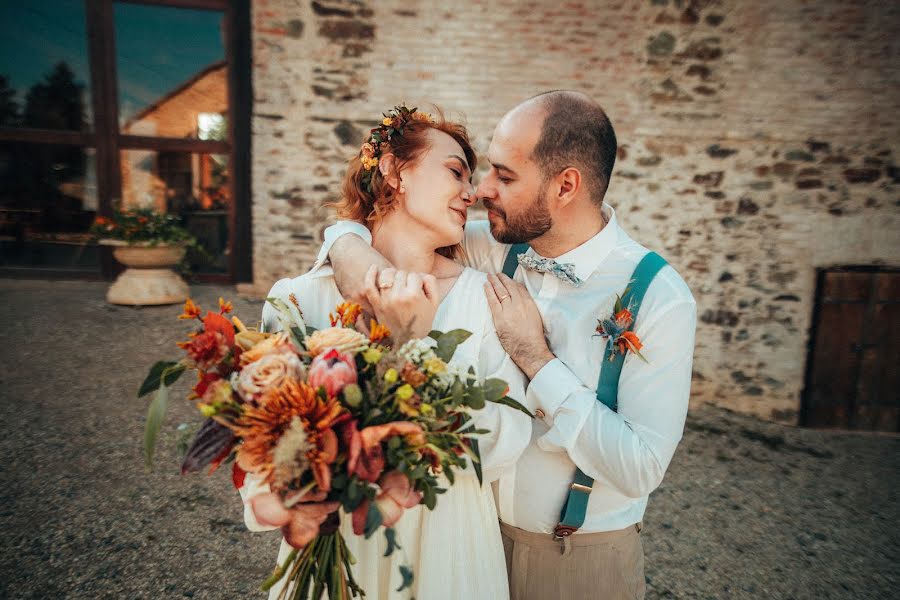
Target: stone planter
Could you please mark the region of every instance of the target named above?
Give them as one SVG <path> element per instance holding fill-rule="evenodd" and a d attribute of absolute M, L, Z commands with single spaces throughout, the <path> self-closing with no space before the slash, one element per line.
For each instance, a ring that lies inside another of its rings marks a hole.
<path fill-rule="evenodd" d="M 152 246 L 145 242 L 132 244 L 118 240 L 100 240 L 101 244 L 113 246 L 114 257 L 127 268 L 116 280 L 109 289 L 106 298 L 109 303 L 136 306 L 175 304 L 184 302 L 189 294 L 189 288 L 186 282 L 171 269 L 184 257 L 186 249 L 184 245 L 160 245 Z"/>

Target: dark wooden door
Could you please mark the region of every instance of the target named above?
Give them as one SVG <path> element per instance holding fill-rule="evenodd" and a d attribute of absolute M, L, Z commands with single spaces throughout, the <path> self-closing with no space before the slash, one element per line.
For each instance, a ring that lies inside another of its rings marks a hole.
<path fill-rule="evenodd" d="M 820 271 L 801 423 L 807 426 L 889 431 L 900 431 L 900 311 L 900 270 L 836 269 Z"/>

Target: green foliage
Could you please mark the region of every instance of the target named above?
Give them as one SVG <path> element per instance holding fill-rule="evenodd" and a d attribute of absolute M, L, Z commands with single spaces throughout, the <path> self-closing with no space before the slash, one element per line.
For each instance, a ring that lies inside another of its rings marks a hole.
<path fill-rule="evenodd" d="M 396 550 L 402 549 L 402 547 L 397 543 L 396 538 L 396 531 L 391 527 L 385 529 L 385 536 L 387 543 L 387 547 L 385 552 L 383 556 L 388 557 Z"/>
<path fill-rule="evenodd" d="M 156 395 L 151 403 L 147 414 L 145 431 L 144 444 L 145 461 L 148 468 L 152 466 L 152 461 L 157 437 L 167 410 L 168 398 L 168 391 L 165 385 L 161 385 L 158 389 Z"/>
<path fill-rule="evenodd" d="M 160 385 L 171 386 L 181 375 L 186 370 L 186 366 L 177 362 L 167 361 L 159 361 L 154 364 L 141 386 L 138 392 L 138 397 L 142 397 L 147 394 L 159 388 Z"/>
<path fill-rule="evenodd" d="M 413 582 L 414 578 L 412 569 L 405 565 L 399 566 L 399 571 L 402 578 L 402 582 L 400 586 L 396 591 L 399 592 L 411 586 Z"/>
<path fill-rule="evenodd" d="M 112 218 L 98 217 L 90 228 L 91 233 L 101 238 L 119 240 L 130 243 L 136 243 L 145 242 L 151 245 L 176 244 L 181 244 L 192 247 L 196 245 L 196 240 L 181 224 L 180 219 L 175 215 L 158 212 L 152 209 L 144 208 L 116 210 Z"/>

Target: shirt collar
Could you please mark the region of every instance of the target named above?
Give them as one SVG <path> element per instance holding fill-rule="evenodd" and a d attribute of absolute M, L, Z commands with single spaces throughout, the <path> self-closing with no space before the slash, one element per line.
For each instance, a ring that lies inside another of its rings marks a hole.
<path fill-rule="evenodd" d="M 614 209 L 608 204 L 604 203 L 602 207 L 602 214 L 607 222 L 603 229 L 585 242 L 573 249 L 555 258 L 558 264 L 573 263 L 575 275 L 582 280 L 586 280 L 600 265 L 607 257 L 617 244 L 619 233 L 619 227 Z M 532 249 L 533 254 L 540 256 Z"/>

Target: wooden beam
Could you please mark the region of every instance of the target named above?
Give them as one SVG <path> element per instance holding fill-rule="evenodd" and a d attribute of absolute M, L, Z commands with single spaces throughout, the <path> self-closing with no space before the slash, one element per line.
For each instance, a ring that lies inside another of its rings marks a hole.
<path fill-rule="evenodd" d="M 174 152 L 184 152 L 218 154 L 226 154 L 230 152 L 231 146 L 228 141 L 205 140 L 190 138 L 175 138 L 127 135 L 118 135 L 118 145 L 120 150 L 133 149 L 141 149 Z"/>
<path fill-rule="evenodd" d="M 0 142 L 13 142 L 43 144 L 54 144 L 84 146 L 96 146 L 96 134 L 76 131 L 0 127 Z"/>
<path fill-rule="evenodd" d="M 230 267 L 235 283 L 253 283 L 252 262 L 252 214 L 251 147 L 252 80 L 251 73 L 252 61 L 250 0 L 234 0 L 226 15 L 226 44 L 229 63 L 228 76 L 229 110 L 229 140 L 233 149 L 229 166 L 230 175 L 229 180 L 232 201 L 230 211 Z"/>
<path fill-rule="evenodd" d="M 167 6 L 167 7 L 223 11 L 228 8 L 229 0 L 116 0 L 117 2 L 122 3 L 150 5 Z"/>
<path fill-rule="evenodd" d="M 85 0 L 87 41 L 91 75 L 91 92 L 97 145 L 95 166 L 96 170 L 99 215 L 112 216 L 115 200 L 121 197 L 121 177 L 119 152 L 115 145 L 118 126 L 118 99 L 113 7 L 111 0 Z M 120 269 L 109 247 L 103 247 L 100 252 L 101 269 L 104 277 L 112 279 Z"/>

